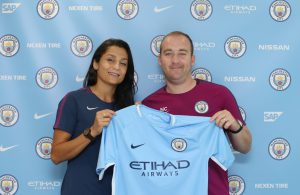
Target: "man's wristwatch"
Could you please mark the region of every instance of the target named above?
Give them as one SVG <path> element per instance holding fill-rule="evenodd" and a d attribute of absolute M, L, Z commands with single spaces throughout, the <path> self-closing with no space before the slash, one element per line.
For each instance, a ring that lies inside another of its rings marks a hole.
<path fill-rule="evenodd" d="M 239 133 L 243 128 L 244 126 L 242 122 L 238 120 L 237 121 L 240 126 L 240 128 L 238 130 L 234 131 L 229 129 L 229 132 L 235 134 Z"/>
<path fill-rule="evenodd" d="M 83 135 L 91 141 L 91 142 L 95 140 L 95 136 L 94 138 L 91 134 L 91 130 L 92 129 L 88 128 L 83 131 Z"/>

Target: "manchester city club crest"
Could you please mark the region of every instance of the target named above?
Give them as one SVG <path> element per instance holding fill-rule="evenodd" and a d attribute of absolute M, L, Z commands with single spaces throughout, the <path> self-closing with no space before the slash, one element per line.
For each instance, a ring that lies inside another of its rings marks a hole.
<path fill-rule="evenodd" d="M 18 182 L 16 178 L 14 176 L 6 174 L 7 175 L 2 175 L 0 178 L 0 194 L 7 195 L 12 195 L 16 194 L 16 193 L 18 189 Z"/>
<path fill-rule="evenodd" d="M 273 70 L 272 73 L 270 75 L 269 80 L 270 84 L 273 88 L 274 89 L 278 91 L 282 91 L 288 88 L 291 82 L 291 77 L 289 73 L 285 70 L 280 68 Z"/>
<path fill-rule="evenodd" d="M 229 187 L 229 191 L 230 195 L 240 195 L 244 192 L 245 188 L 245 183 L 243 179 L 240 176 L 234 175 L 228 177 Z"/>
<path fill-rule="evenodd" d="M 194 110 L 195 108 L 195 111 L 201 114 L 203 114 L 207 112 L 209 108 L 208 103 L 205 101 L 198 101 L 195 105 Z"/>
<path fill-rule="evenodd" d="M 0 124 L 3 126 L 8 127 L 12 126 L 17 123 L 19 117 L 19 113 L 16 107 L 15 106 L 6 104 L 7 105 L 2 105 L 0 108 L 0 113 L 1 115 L 0 120 Z"/>
<path fill-rule="evenodd" d="M 273 19 L 276 21 L 281 22 L 286 21 L 289 17 L 291 13 L 291 8 L 287 1 L 281 0 L 277 0 L 279 1 L 275 1 L 271 4 L 270 9 L 269 11 L 272 18 Z"/>
<path fill-rule="evenodd" d="M 44 89 L 50 89 L 54 87 L 57 84 L 58 80 L 58 76 L 56 70 L 50 67 L 46 67 L 39 69 L 36 75 L 36 81 L 39 87 L 43 88 Z"/>
<path fill-rule="evenodd" d="M 136 86 L 138 82 L 138 75 L 136 71 L 134 71 L 134 82 Z"/>
<path fill-rule="evenodd" d="M 196 19 L 202 21 L 207 19 L 211 16 L 213 8 L 212 9 L 212 4 L 207 0 L 196 0 L 192 2 L 190 9 L 192 16 Z"/>
<path fill-rule="evenodd" d="M 38 15 L 44 19 L 48 20 L 53 18 L 57 15 L 59 10 L 59 6 L 56 0 L 40 0 L 37 6 Z"/>
<path fill-rule="evenodd" d="M 277 138 L 273 140 L 272 140 L 270 144 L 269 145 L 269 153 L 273 159 L 280 160 L 286 159 L 290 152 L 290 145 L 288 141 L 286 139 L 282 138 Z"/>
<path fill-rule="evenodd" d="M 78 56 L 79 57 L 83 57 L 88 56 L 91 52 L 93 48 L 93 43 L 91 39 L 88 36 L 84 35 L 79 35 L 75 37 L 74 37 L 71 42 L 71 49 L 74 55 Z"/>
<path fill-rule="evenodd" d="M 246 114 L 245 110 L 241 107 L 239 107 L 239 110 L 241 114 L 244 121 L 246 121 Z"/>
<path fill-rule="evenodd" d="M 133 19 L 138 13 L 138 9 L 139 9 L 137 2 L 134 0 L 120 0 L 117 5 L 117 12 L 120 18 L 127 20 Z"/>
<path fill-rule="evenodd" d="M 36 151 L 39 157 L 44 158 L 42 159 L 46 159 L 46 160 L 51 158 L 52 142 L 53 141 L 52 138 L 46 137 L 44 137 L 40 139 L 36 144 Z"/>
<path fill-rule="evenodd" d="M 164 35 L 160 35 L 156 36 L 156 37 L 152 39 L 151 44 L 151 50 L 152 52 L 155 56 L 159 56 L 160 54 L 160 49 L 161 43 L 164 37 Z"/>
<path fill-rule="evenodd" d="M 19 49 L 19 42 L 17 38 L 13 35 L 4 35 L 4 36 L 0 38 L 0 52 L 3 56 L 8 57 L 14 56 L 18 51 Z"/>
<path fill-rule="evenodd" d="M 234 58 L 238 58 L 242 56 L 246 51 L 246 42 L 241 37 L 237 36 L 232 36 L 227 39 L 224 46 L 225 52 L 228 56 Z"/>
<path fill-rule="evenodd" d="M 210 82 L 212 81 L 212 77 L 210 72 L 207 70 L 203 68 L 198 68 L 192 71 L 192 75 L 193 79 L 197 79 L 204 80 Z"/>
<path fill-rule="evenodd" d="M 178 152 L 180 152 L 184 151 L 187 147 L 187 143 L 184 139 L 180 138 L 176 138 L 172 140 L 171 145 L 173 149 L 174 150 Z"/>

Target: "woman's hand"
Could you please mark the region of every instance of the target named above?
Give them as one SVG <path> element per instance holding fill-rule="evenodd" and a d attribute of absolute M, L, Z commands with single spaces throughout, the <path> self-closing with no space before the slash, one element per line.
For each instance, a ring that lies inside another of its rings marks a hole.
<path fill-rule="evenodd" d="M 91 130 L 91 134 L 94 138 L 102 133 L 102 130 L 106 125 L 107 127 L 112 118 L 115 114 L 116 113 L 112 110 L 106 109 L 104 110 L 103 110 L 96 112 L 95 119 L 93 124 L 90 128 Z"/>

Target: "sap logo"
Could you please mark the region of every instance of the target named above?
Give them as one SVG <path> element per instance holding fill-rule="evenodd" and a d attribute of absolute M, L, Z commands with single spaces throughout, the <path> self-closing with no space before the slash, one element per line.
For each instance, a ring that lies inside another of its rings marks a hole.
<path fill-rule="evenodd" d="M 15 12 L 15 10 L 22 4 L 20 3 L 2 3 L 2 13 L 10 14 L 14 12 Z"/>
<path fill-rule="evenodd" d="M 284 112 L 264 112 L 264 122 L 275 122 L 283 113 Z"/>

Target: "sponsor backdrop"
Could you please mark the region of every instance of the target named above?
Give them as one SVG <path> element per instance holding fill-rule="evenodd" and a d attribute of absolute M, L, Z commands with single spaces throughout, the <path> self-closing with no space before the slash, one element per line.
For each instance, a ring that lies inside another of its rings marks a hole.
<path fill-rule="evenodd" d="M 229 172 L 230 193 L 236 195 L 264 195 L 299 194 L 298 178 L 300 171 L 297 167 L 300 160 L 300 148 L 298 123 L 299 117 L 297 113 L 300 103 L 296 99 L 299 89 L 300 82 L 298 78 L 300 67 L 296 60 L 299 56 L 300 34 L 299 26 L 300 14 L 300 1 L 283 1 L 260 0 L 246 1 L 234 1 L 198 0 L 192 1 L 156 0 L 152 1 L 138 0 L 105 1 L 101 0 L 37 0 L 33 1 L 17 0 L 1 0 L 0 31 L 0 86 L 1 90 L 0 103 L 0 194 L 50 194 L 58 194 L 66 166 L 65 162 L 56 166 L 50 160 L 53 126 L 58 102 L 68 91 L 80 88 L 93 53 L 102 41 L 110 37 L 125 39 L 131 46 L 136 67 L 136 78 L 138 85 L 137 100 L 141 100 L 155 90 L 164 85 L 164 77 L 157 62 L 160 43 L 164 35 L 171 31 L 178 30 L 188 33 L 194 41 L 196 63 L 193 69 L 193 76 L 227 86 L 234 94 L 239 104 L 240 110 L 253 135 L 253 146 L 251 152 L 246 155 L 235 152 L 236 160 Z"/>

